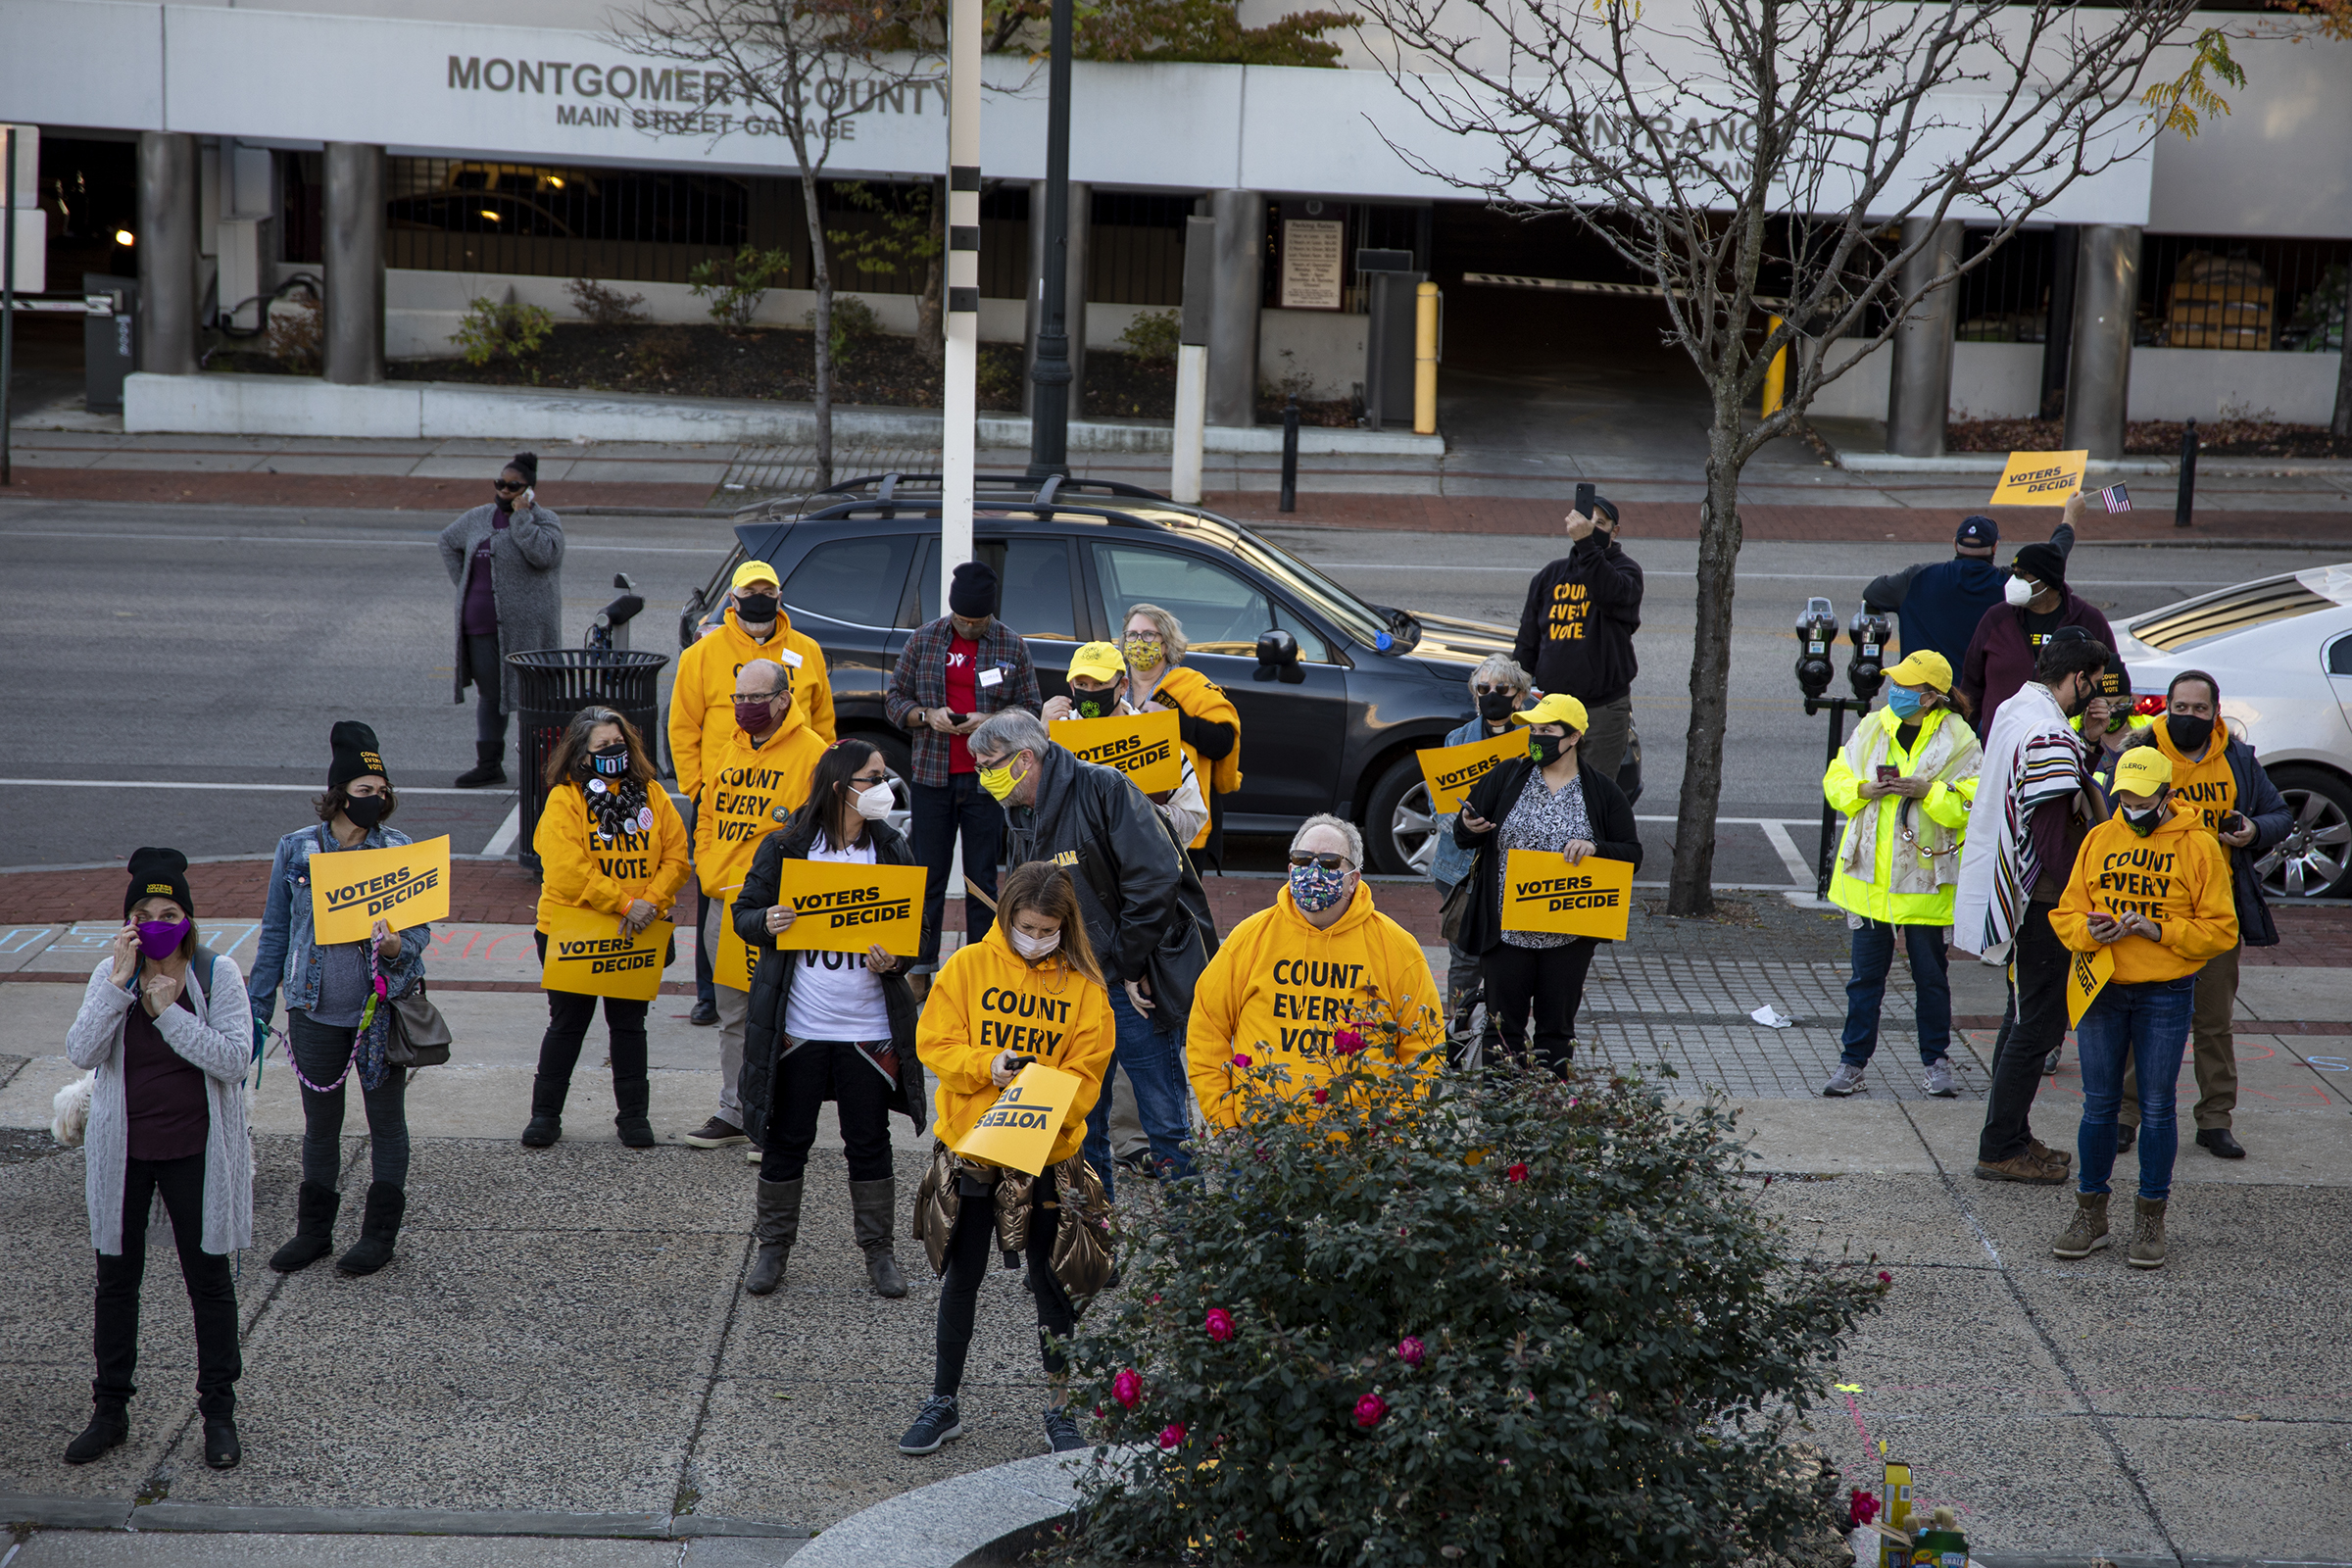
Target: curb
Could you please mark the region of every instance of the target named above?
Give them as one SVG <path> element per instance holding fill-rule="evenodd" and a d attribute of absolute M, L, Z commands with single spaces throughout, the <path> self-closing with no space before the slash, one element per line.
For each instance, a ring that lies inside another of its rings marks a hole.
<path fill-rule="evenodd" d="M 317 1508 L 137 1502 L 135 1497 L 0 1494 L 0 1521 L 51 1529 L 238 1534 L 436 1536 L 660 1540 L 715 1537 L 808 1541 L 810 1532 L 798 1527 L 719 1516 L 662 1513 L 573 1513 L 512 1509 Z"/>
<path fill-rule="evenodd" d="M 1043 1530 L 1073 1515 L 1077 1502 L 1074 1473 L 1093 1459 L 1091 1450 L 1081 1455 L 1044 1454 L 951 1478 L 884 1501 L 829 1527 L 794 1555 L 798 1568 L 867 1568 L 882 1562 L 897 1568 L 955 1568 L 963 1564 L 1010 1563 L 1040 1544 Z"/>

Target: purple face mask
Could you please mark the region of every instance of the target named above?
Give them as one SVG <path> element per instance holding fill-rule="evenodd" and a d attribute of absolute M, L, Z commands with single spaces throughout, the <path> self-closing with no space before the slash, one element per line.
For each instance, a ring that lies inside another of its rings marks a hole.
<path fill-rule="evenodd" d="M 140 921 L 136 928 L 141 951 L 148 959 L 160 962 L 174 953 L 185 939 L 190 929 L 190 922 L 184 919 L 176 921 Z"/>

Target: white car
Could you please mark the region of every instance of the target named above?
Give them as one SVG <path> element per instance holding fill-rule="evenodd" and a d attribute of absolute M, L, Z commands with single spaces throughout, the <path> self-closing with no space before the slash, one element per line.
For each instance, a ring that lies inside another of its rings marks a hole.
<path fill-rule="evenodd" d="M 2119 654 L 2129 668 L 2134 694 L 2162 696 L 2174 674 L 2186 669 L 2206 670 L 2220 685 L 2222 714 L 2234 733 L 2252 745 L 2294 814 L 2291 834 L 2259 861 L 2266 888 L 2274 897 L 2304 898 L 2352 895 L 2352 563 L 2266 578 L 2174 604 L 2115 625 Z"/>

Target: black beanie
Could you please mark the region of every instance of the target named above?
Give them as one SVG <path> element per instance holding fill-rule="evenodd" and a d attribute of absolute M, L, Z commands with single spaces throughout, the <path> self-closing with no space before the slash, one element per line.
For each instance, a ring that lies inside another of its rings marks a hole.
<path fill-rule="evenodd" d="M 956 614 L 971 620 L 993 615 L 997 610 L 999 581 L 992 568 L 980 562 L 967 562 L 955 567 L 949 595 L 950 610 Z"/>
<path fill-rule="evenodd" d="M 2065 582 L 2066 558 L 2056 545 L 2044 542 L 2034 542 L 2019 547 L 2013 561 L 2013 568 L 2033 578 L 2046 587 L 2063 589 Z"/>
<path fill-rule="evenodd" d="M 526 485 L 535 488 L 538 461 L 536 454 L 527 451 L 516 454 L 508 466 L 516 470 L 522 477 Z"/>
<path fill-rule="evenodd" d="M 375 735 L 371 727 L 364 723 L 346 720 L 335 722 L 330 731 L 331 759 L 326 787 L 332 791 L 367 773 L 384 776 L 389 786 L 389 773 L 379 754 Z"/>
<path fill-rule="evenodd" d="M 191 920 L 197 913 L 186 877 L 187 860 L 185 855 L 175 849 L 143 847 L 132 852 L 127 863 L 128 879 L 122 910 L 126 917 L 134 906 L 148 897 L 163 896 L 172 898 Z"/>

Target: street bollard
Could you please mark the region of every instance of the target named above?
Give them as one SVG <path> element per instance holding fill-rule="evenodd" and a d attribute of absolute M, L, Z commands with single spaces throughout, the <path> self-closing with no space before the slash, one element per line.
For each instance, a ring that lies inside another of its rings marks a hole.
<path fill-rule="evenodd" d="M 2195 419 L 2186 420 L 2181 443 L 2176 506 L 2176 527 L 2186 528 L 2191 526 L 2198 440 Z"/>
<path fill-rule="evenodd" d="M 1296 512 L 1296 500 L 1299 423 L 1300 416 L 1295 394 L 1287 398 L 1283 416 L 1283 439 L 1279 509 L 1283 514 Z"/>

